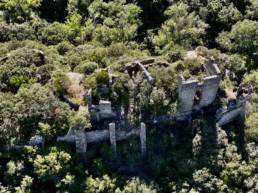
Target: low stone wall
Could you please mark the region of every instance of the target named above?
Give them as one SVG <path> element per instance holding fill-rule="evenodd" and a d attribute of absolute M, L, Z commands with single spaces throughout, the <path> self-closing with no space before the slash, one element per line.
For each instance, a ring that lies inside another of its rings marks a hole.
<path fill-rule="evenodd" d="M 231 122 L 233 120 L 238 116 L 244 113 L 245 112 L 245 108 L 244 105 L 241 105 L 241 106 L 234 108 L 236 109 L 227 110 L 221 114 L 220 118 L 217 119 L 217 124 L 220 126 L 222 126 L 226 124 Z"/>
<path fill-rule="evenodd" d="M 251 98 L 251 91 L 249 94 L 244 97 L 240 98 L 237 99 L 236 104 L 236 105 L 227 109 L 219 109 L 217 113 L 216 114 L 217 124 L 220 126 L 222 126 L 230 122 L 236 118 L 237 116 L 241 115 L 245 116 L 246 106 L 247 101 Z"/>
<path fill-rule="evenodd" d="M 85 153 L 87 150 L 87 143 L 96 143 L 104 141 L 110 141 L 111 144 L 114 152 L 116 155 L 116 142 L 128 139 L 130 136 L 135 135 L 140 137 L 141 145 L 141 152 L 144 154 L 146 151 L 146 127 L 144 123 L 141 123 L 140 128 L 131 129 L 130 131 L 117 131 L 115 127 L 115 123 L 110 123 L 109 125 L 109 129 L 107 130 L 101 130 L 86 132 L 83 130 L 78 130 L 70 129 L 67 134 L 66 136 L 60 137 L 57 138 L 57 141 L 62 141 L 70 143 L 75 143 L 76 147 L 76 152 L 79 153 Z"/>

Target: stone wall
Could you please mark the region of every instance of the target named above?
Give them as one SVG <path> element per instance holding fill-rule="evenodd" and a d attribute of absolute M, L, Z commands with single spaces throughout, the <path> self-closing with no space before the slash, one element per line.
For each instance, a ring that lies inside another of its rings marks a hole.
<path fill-rule="evenodd" d="M 204 81 L 202 87 L 202 92 L 201 99 L 199 105 L 201 108 L 209 105 L 215 100 L 219 86 L 220 82 L 220 76 L 214 75 L 212 76 L 211 76 L 204 78 Z"/>
<path fill-rule="evenodd" d="M 222 108 L 218 110 L 215 116 L 217 121 L 217 124 L 220 126 L 222 126 L 230 122 L 240 115 L 244 116 L 245 114 L 246 109 L 246 105 L 247 101 L 251 98 L 251 90 L 246 96 L 242 96 L 238 98 L 237 97 L 236 103 L 234 106 L 230 106 L 227 108 Z"/>
<path fill-rule="evenodd" d="M 244 106 L 240 105 L 242 106 L 236 107 L 236 108 L 224 111 L 221 115 L 217 120 L 217 124 L 220 126 L 222 126 L 226 124 L 231 122 L 233 120 L 238 116 L 242 114 L 243 114 L 243 113 L 245 110 Z"/>
<path fill-rule="evenodd" d="M 179 106 L 177 115 L 177 119 L 180 120 L 184 120 L 188 118 L 191 114 L 195 104 L 194 105 L 194 99 L 197 93 L 197 89 L 201 91 L 201 96 L 199 104 L 196 104 L 196 108 L 201 108 L 205 107 L 209 105 L 215 100 L 219 86 L 221 78 L 220 73 L 220 71 L 216 63 L 212 62 L 214 61 L 210 59 L 204 67 L 206 73 L 206 77 L 204 78 L 203 82 L 199 82 L 198 80 L 185 80 L 183 76 L 179 76 L 178 85 L 178 96 Z"/>
<path fill-rule="evenodd" d="M 70 129 L 67 134 L 66 136 L 60 137 L 57 138 L 57 141 L 62 141 L 70 143 L 75 143 L 76 147 L 76 152 L 79 153 L 85 153 L 87 150 L 87 143 L 96 143 L 104 141 L 110 141 L 111 144 L 114 152 L 116 155 L 116 142 L 128 139 L 130 136 L 135 135 L 140 137 L 141 146 L 141 150 L 143 154 L 146 152 L 146 127 L 144 123 L 141 123 L 140 128 L 136 128 L 132 129 L 129 131 L 124 131 L 116 130 L 115 123 L 110 123 L 109 125 L 109 129 L 107 130 L 99 130 L 87 132 L 83 131 L 85 130 L 80 130 Z"/>
<path fill-rule="evenodd" d="M 75 130 L 75 135 L 74 139 L 75 137 L 76 148 L 76 152 L 79 153 L 83 153 L 87 151 L 87 141 L 86 136 L 84 130 L 80 129 L 81 130 Z"/>
<path fill-rule="evenodd" d="M 198 82 L 197 80 L 193 80 L 185 81 L 183 77 L 181 76 L 179 77 L 178 90 L 178 96 L 179 104 L 180 106 L 178 110 L 178 114 L 179 118 L 183 119 L 190 114 L 193 108 L 195 94 L 198 87 Z"/>
<path fill-rule="evenodd" d="M 144 74 L 148 81 L 148 82 L 152 84 L 154 80 L 154 79 L 148 71 L 147 68 L 153 65 L 155 65 L 155 59 L 153 58 L 148 59 L 139 61 L 136 61 L 132 63 L 127 64 L 125 68 L 131 78 L 132 77 L 134 76 L 140 71 Z"/>

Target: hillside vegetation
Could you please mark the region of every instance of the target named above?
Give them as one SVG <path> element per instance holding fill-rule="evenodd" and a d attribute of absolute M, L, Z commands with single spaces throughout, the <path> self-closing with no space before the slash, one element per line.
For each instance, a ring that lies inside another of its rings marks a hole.
<path fill-rule="evenodd" d="M 98 0 L 0 0 L 0 193 L 80 193 L 156 193 L 258 193 L 258 187 L 258 0 Z M 90 90 L 97 103 L 100 98 L 108 98 L 116 110 L 122 106 L 130 124 L 139 124 L 142 120 L 147 126 L 147 154 L 141 157 L 139 138 L 133 137 L 117 145 L 117 158 L 113 154 L 109 142 L 88 145 L 87 154 L 81 157 L 76 154 L 74 146 L 56 141 L 57 137 L 65 135 L 70 128 L 86 128 L 90 130 L 100 129 L 107 126 L 103 121 L 97 125 L 90 120 L 89 112 L 78 107 L 87 107 L 89 101 L 85 100 L 84 94 Z M 156 125 L 148 122 L 154 117 L 175 114 L 178 107 L 177 96 L 178 75 L 182 74 L 189 79 L 194 78 L 199 80 L 203 79 L 202 68 L 205 58 L 213 58 L 223 73 L 217 99 L 212 106 L 205 110 L 205 114 L 194 116 L 191 122 L 176 122 Z M 214 116 L 217 107 L 226 104 L 226 91 L 234 92 L 240 85 L 253 87 L 253 94 L 247 106 L 245 117 L 239 117 L 223 127 L 217 126 Z M 132 78 L 125 71 L 126 66 L 134 61 L 155 58 L 158 64 L 147 68 L 155 81 L 154 85 L 150 85 L 142 74 L 137 74 Z M 45 140 L 45 148 L 26 145 L 33 135 L 41 135 Z M 115 79 L 108 94 L 103 95 L 100 89 L 105 87 L 109 81 L 107 69 L 111 69 Z M 184 55 L 193 50 L 198 54 L 198 58 L 186 59 Z"/>

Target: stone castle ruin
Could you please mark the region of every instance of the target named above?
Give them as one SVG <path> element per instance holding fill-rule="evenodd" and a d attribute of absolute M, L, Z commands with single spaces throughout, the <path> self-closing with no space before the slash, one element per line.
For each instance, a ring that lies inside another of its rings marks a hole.
<path fill-rule="evenodd" d="M 203 66 L 204 72 L 202 72 L 204 76 L 203 80 L 192 79 L 188 80 L 182 75 L 179 75 L 178 80 L 178 97 L 179 107 L 176 114 L 172 117 L 167 118 L 167 120 L 176 119 L 174 120 L 182 121 L 186 120 L 191 117 L 193 110 L 198 111 L 205 107 L 207 107 L 213 103 L 217 96 L 218 91 L 220 83 L 222 79 L 222 74 L 217 63 L 211 58 L 205 61 L 205 63 Z M 232 101 L 230 108 L 223 107 L 218 110 L 215 116 L 218 124 L 221 126 L 228 123 L 238 116 L 245 113 L 245 109 L 246 103 L 251 96 L 251 91 L 249 90 L 248 94 L 242 95 L 238 95 L 236 98 L 234 107 L 232 107 Z M 134 77 L 138 72 L 142 72 L 148 81 L 151 84 L 155 81 L 151 75 L 148 71 L 149 67 L 156 65 L 167 67 L 169 64 L 165 62 L 158 62 L 153 58 L 137 61 L 127 64 L 125 68 L 128 73 L 130 77 Z M 197 57 L 196 51 L 189 51 L 185 56 L 192 59 Z"/>
<path fill-rule="evenodd" d="M 76 144 L 76 153 L 85 153 L 87 150 L 87 144 L 92 143 L 96 143 L 109 140 L 115 154 L 116 154 L 116 149 L 117 141 L 127 140 L 130 136 L 135 135 L 140 137 L 142 155 L 146 152 L 146 127 L 144 123 L 140 123 L 140 127 L 135 127 L 128 130 L 120 128 L 116 129 L 115 118 L 119 116 L 119 113 L 112 106 L 111 102 L 107 99 L 100 99 L 98 104 L 93 106 L 92 91 L 88 90 L 84 96 L 87 100 L 89 112 L 91 116 L 91 120 L 102 124 L 104 120 L 109 120 L 109 129 L 104 129 L 92 131 L 78 130 L 74 128 L 70 129 L 66 135 L 58 138 L 57 140 Z M 178 121 L 183 121 L 189 119 L 194 111 L 199 111 L 213 103 L 216 98 L 222 77 L 220 69 L 214 60 L 210 57 L 203 66 L 204 72 L 203 71 L 204 77 L 202 80 L 192 79 L 186 79 L 183 75 L 179 75 L 177 91 L 178 91 L 178 98 L 179 106 L 176 114 L 172 118 Z M 227 124 L 240 115 L 244 115 L 246 103 L 251 98 L 252 89 L 245 89 L 240 86 L 237 91 L 228 101 L 227 107 L 222 107 L 217 110 L 215 117 L 218 125 L 221 126 Z M 152 86 L 155 80 L 148 71 L 148 68 L 154 65 L 160 65 L 166 67 L 170 65 L 165 62 L 158 62 L 153 58 L 140 61 L 136 61 L 125 66 L 125 70 L 132 79 L 140 71 Z M 109 83 L 103 92 L 108 92 L 109 88 L 115 80 L 111 72 L 110 68 L 108 68 Z M 122 127 L 118 120 L 118 127 Z M 192 53 L 196 53 L 194 50 Z"/>
<path fill-rule="evenodd" d="M 180 120 L 184 120 L 188 118 L 191 114 L 193 109 L 200 109 L 208 106 L 215 100 L 219 86 L 221 78 L 221 73 L 219 69 L 217 64 L 212 60 L 209 60 L 204 66 L 206 76 L 202 82 L 200 82 L 197 80 L 185 80 L 185 78 L 181 75 L 179 76 L 178 85 L 178 98 L 180 107 L 179 107 L 177 115 L 177 119 Z M 201 92 L 200 97 L 198 104 L 194 104 L 197 91 Z"/>

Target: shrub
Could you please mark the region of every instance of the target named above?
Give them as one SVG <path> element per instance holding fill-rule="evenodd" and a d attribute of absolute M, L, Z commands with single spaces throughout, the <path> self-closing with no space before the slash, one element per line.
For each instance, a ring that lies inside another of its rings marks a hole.
<path fill-rule="evenodd" d="M 96 70 L 92 75 L 85 80 L 85 84 L 86 88 L 92 88 L 94 89 L 103 85 L 106 85 L 107 84 L 109 80 L 107 71 L 105 70 Z"/>
<path fill-rule="evenodd" d="M 56 46 L 57 48 L 57 50 L 60 55 L 63 55 L 67 52 L 73 49 L 74 47 L 71 43 L 67 41 L 64 41 L 60 43 Z"/>
<path fill-rule="evenodd" d="M 96 62 L 84 61 L 82 62 L 74 68 L 74 71 L 80 73 L 86 74 L 90 74 L 94 72 L 98 67 L 98 64 Z"/>
<path fill-rule="evenodd" d="M 2 22 L 1 24 L 0 22 L 0 42 L 6 42 L 12 40 L 18 40 L 20 41 L 25 40 L 27 39 L 34 40 L 36 39 L 35 32 L 31 26 L 27 23 L 21 24 L 10 24 L 8 25 Z"/>
<path fill-rule="evenodd" d="M 56 22 L 47 25 L 40 30 L 38 35 L 40 40 L 45 44 L 50 45 L 55 45 L 63 41 L 68 40 L 69 33 L 69 29 L 68 28 L 65 24 Z"/>
<path fill-rule="evenodd" d="M 258 113 L 256 112 L 251 114 L 247 117 L 247 118 L 245 122 L 246 128 L 245 133 L 248 140 L 254 141 L 258 142 Z"/>
<path fill-rule="evenodd" d="M 36 174 L 38 175 L 39 179 L 43 180 L 43 181 L 51 179 L 52 180 L 57 180 L 59 176 L 61 176 L 70 168 L 70 164 L 71 156 L 67 153 L 62 151 L 60 152 L 51 152 L 47 155 L 44 156 L 38 155 L 34 161 L 34 169 Z"/>

